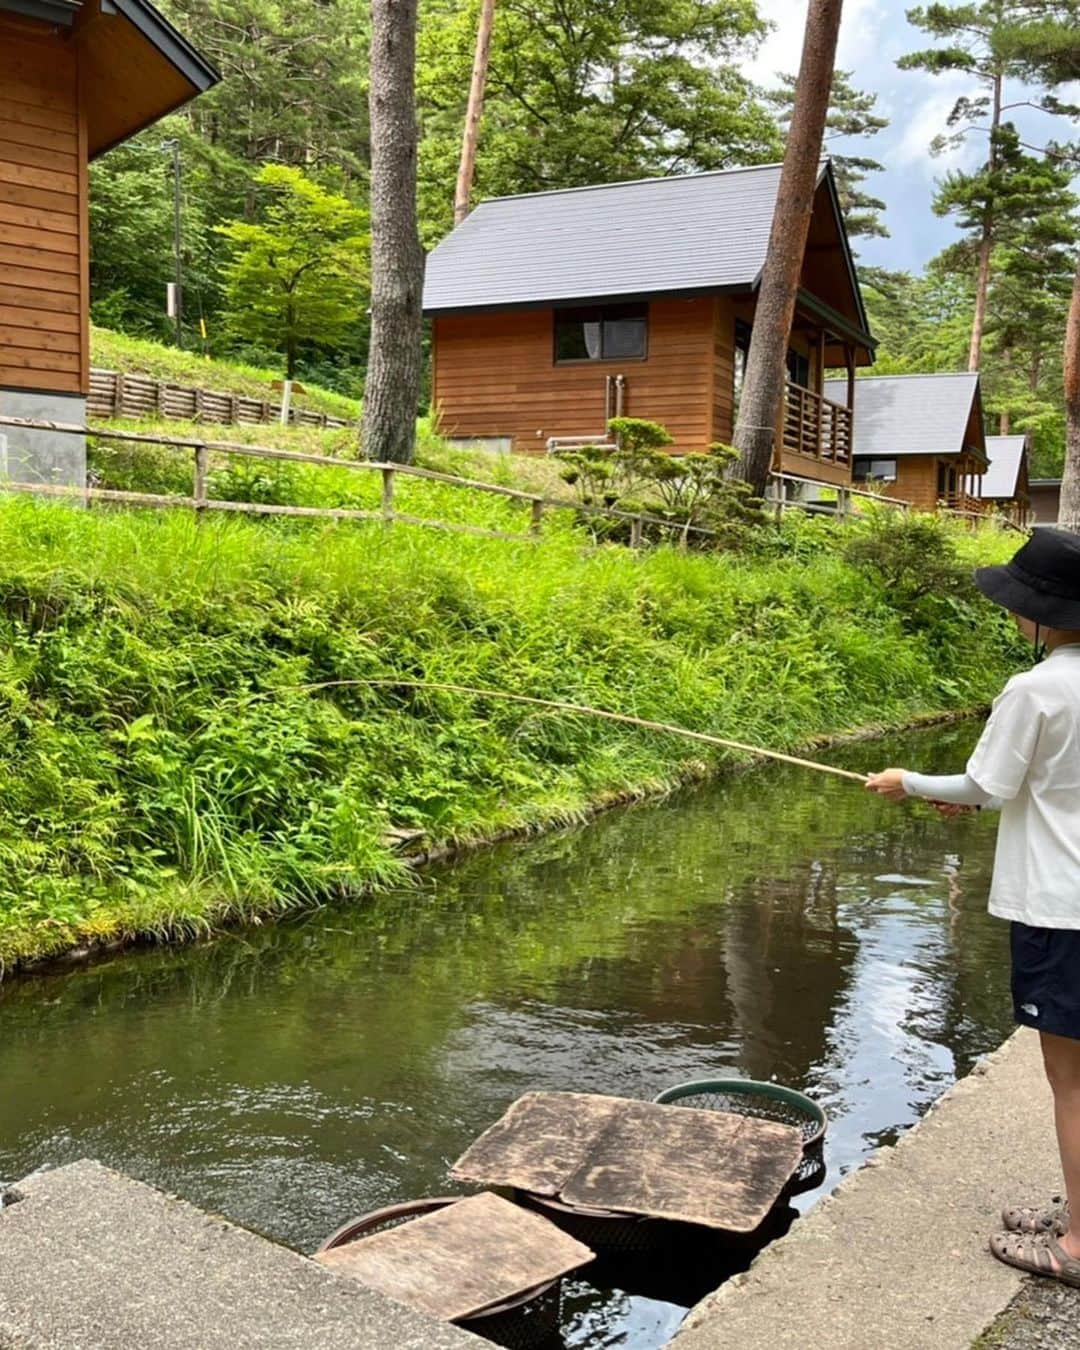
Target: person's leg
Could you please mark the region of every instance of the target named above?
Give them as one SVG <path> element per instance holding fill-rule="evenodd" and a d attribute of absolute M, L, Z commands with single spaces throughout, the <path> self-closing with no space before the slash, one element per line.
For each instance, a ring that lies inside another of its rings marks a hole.
<path fill-rule="evenodd" d="M 1080 1040 L 1041 1032 L 1041 1041 L 1046 1071 L 1054 1096 L 1056 1128 L 1071 1218 L 1071 1228 L 1059 1242 L 1069 1256 L 1080 1259 Z"/>

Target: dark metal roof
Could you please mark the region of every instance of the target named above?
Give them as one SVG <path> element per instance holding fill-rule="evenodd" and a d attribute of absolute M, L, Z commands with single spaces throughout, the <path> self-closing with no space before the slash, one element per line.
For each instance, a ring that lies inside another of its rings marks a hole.
<path fill-rule="evenodd" d="M 867 377 L 854 381 L 854 456 L 892 457 L 925 454 L 958 454 L 966 448 L 982 453 L 982 446 L 968 446 L 966 431 L 974 409 L 981 405 L 978 373 L 941 374 Z M 846 401 L 847 381 L 828 379 L 823 387 L 826 398 L 842 403 Z"/>
<path fill-rule="evenodd" d="M 984 476 L 975 482 L 973 495 L 986 499 L 1007 499 L 1016 495 L 1023 458 L 1027 444 L 1027 435 L 1015 435 L 986 437 L 986 445 L 989 464 Z"/>
<path fill-rule="evenodd" d="M 660 294 L 687 294 L 753 288 L 761 277 L 782 166 L 771 165 L 496 198 L 483 202 L 429 255 L 423 304 L 427 313 L 489 309 Z M 839 211 L 830 167 L 823 162 L 818 182 L 827 177 L 833 209 Z M 865 330 L 867 326 L 849 252 L 845 254 Z"/>

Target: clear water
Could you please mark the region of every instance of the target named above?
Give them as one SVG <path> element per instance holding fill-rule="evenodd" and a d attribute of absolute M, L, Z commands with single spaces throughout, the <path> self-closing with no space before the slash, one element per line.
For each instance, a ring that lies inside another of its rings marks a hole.
<path fill-rule="evenodd" d="M 981 816 L 943 822 L 928 807 L 884 804 L 850 783 L 788 768 L 762 768 L 711 787 L 611 814 L 586 827 L 495 849 L 425 875 L 419 888 L 234 934 L 193 948 L 127 954 L 86 970 L 0 985 L 0 1179 L 90 1155 L 306 1251 L 347 1218 L 394 1201 L 448 1192 L 447 1165 L 520 1093 L 533 1088 L 577 1089 L 644 1097 L 686 1079 L 735 1074 L 784 1082 L 816 1096 L 830 1112 L 828 1185 L 912 1124 L 940 1092 L 1010 1031 L 1005 927 L 985 915 L 994 821 Z M 675 1332 L 687 1301 L 705 1291 L 690 1280 L 657 1281 L 655 1263 L 648 1273 L 600 1270 L 567 1288 L 563 1334 L 567 1346 L 657 1348 Z M 858 769 L 902 763 L 943 771 L 961 764 L 975 730 L 938 729 L 832 752 L 832 760 Z"/>

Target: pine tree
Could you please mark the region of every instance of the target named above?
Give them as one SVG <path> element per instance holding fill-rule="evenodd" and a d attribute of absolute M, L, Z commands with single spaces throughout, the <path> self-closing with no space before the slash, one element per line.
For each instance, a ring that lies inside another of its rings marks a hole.
<path fill-rule="evenodd" d="M 857 90 L 851 83 L 852 72 L 837 69 L 834 75 L 826 124 L 825 147 L 830 152 L 848 237 L 888 237 L 889 232 L 880 216 L 886 208 L 884 201 L 868 193 L 862 186 L 870 174 L 884 171 L 884 165 L 869 157 L 831 150 L 830 142 L 875 136 L 890 125 L 889 119 L 876 112 L 877 94 Z M 781 86 L 768 93 L 769 102 L 776 107 L 782 128 L 787 132 L 794 100 L 796 82 L 794 75 L 780 74 Z"/>
<path fill-rule="evenodd" d="M 975 299 L 967 369 L 979 370 L 986 323 L 993 251 L 1004 216 L 997 195 L 1001 183 L 1002 159 L 1009 137 L 1004 125 L 1004 115 L 1012 105 L 1007 103 L 1006 80 L 1021 75 L 1023 62 L 1001 40 L 1003 34 L 1028 15 L 1033 0 L 978 0 L 974 3 L 932 4 L 908 10 L 909 21 L 944 44 L 907 54 L 897 63 L 901 69 L 922 69 L 934 75 L 958 71 L 972 78 L 973 92 L 958 98 L 947 120 L 948 130 L 938 135 L 931 145 L 931 153 L 939 153 L 976 134 L 987 137 L 987 155 L 983 167 L 974 173 L 950 175 L 934 206 L 944 215 L 956 211 L 975 236 Z"/>
<path fill-rule="evenodd" d="M 734 443 L 740 457 L 734 472 L 758 494 L 765 492 L 774 452 L 775 429 L 784 395 L 786 357 L 815 194 L 842 10 L 842 0 L 809 0 L 802 57 L 769 240 L 758 296 Z"/>
<path fill-rule="evenodd" d="M 372 0 L 371 70 L 370 74 L 372 270 L 372 331 L 361 427 L 361 447 L 370 459 L 409 463 L 413 459 L 422 365 L 422 300 L 425 258 L 417 227 L 417 155 L 418 133 L 415 96 L 417 0 Z"/>
<path fill-rule="evenodd" d="M 1040 102 L 1046 111 L 1080 120 L 1080 108 L 1061 101 L 1056 91 L 1080 78 L 1080 0 L 1028 0 L 1021 12 L 1001 35 L 1002 48 L 1028 77 L 1049 90 Z M 1058 524 L 1080 534 L 1080 256 L 1077 252 L 1064 341 L 1063 388 L 1066 419 L 1066 442 Z M 1053 148 L 1067 163 L 1070 155 L 1062 146 Z M 1075 165 L 1075 146 L 1071 156 Z"/>

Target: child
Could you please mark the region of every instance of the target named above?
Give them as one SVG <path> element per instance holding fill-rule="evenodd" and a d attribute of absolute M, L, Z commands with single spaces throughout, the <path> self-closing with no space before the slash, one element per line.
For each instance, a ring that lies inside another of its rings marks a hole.
<path fill-rule="evenodd" d="M 1056 1126 L 1067 1199 L 1046 1209 L 1016 1208 L 1003 1211 L 1004 1232 L 990 1239 L 992 1253 L 1008 1264 L 1080 1287 L 1080 536 L 1040 528 L 1007 565 L 978 569 L 974 578 L 981 592 L 1010 611 L 1021 632 L 1046 650 L 1048 659 L 1010 680 L 993 705 L 993 711 L 963 775 L 930 777 L 894 768 L 870 776 L 866 787 L 896 802 L 913 795 L 933 802 L 945 814 L 991 806 L 1001 812 L 989 905 L 992 915 L 1011 921 L 1012 991 L 1016 1021 L 1039 1031 L 1047 1076 L 1054 1096 Z"/>

